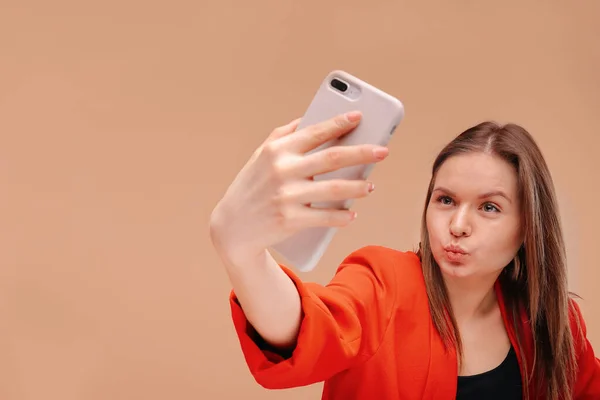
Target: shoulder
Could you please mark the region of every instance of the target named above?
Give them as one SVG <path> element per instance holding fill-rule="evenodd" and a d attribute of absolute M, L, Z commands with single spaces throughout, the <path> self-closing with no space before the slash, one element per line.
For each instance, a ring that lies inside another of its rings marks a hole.
<path fill-rule="evenodd" d="M 416 253 L 412 251 L 403 251 L 379 245 L 368 245 L 355 250 L 345 257 L 343 261 L 338 268 L 338 271 L 346 266 L 350 264 L 359 264 L 371 267 L 375 273 L 379 274 L 383 277 L 394 275 L 401 277 L 405 280 L 418 279 L 422 276 L 420 259 Z"/>
<path fill-rule="evenodd" d="M 574 398 L 592 398 L 596 399 L 600 398 L 600 360 L 596 355 L 590 342 L 587 337 L 587 330 L 583 315 L 579 305 L 574 298 L 569 298 L 569 316 L 576 356 L 577 376 L 574 391 Z"/>
<path fill-rule="evenodd" d="M 586 340 L 587 328 L 585 322 L 581 309 L 574 297 L 569 297 L 569 319 L 571 331 L 574 339 L 574 343 L 577 348 Z"/>
<path fill-rule="evenodd" d="M 338 267 L 336 274 L 343 273 L 344 269 L 353 266 L 357 266 L 364 267 L 376 280 L 380 285 L 387 286 L 392 286 L 394 291 L 400 294 L 400 296 L 410 298 L 417 292 L 425 292 L 425 284 L 420 259 L 416 253 L 412 251 L 403 251 L 379 245 L 369 245 L 357 249 L 349 254 Z"/>

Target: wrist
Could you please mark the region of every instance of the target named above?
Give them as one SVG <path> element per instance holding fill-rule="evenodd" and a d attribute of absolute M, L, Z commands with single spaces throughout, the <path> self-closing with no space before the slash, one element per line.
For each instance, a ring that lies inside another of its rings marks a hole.
<path fill-rule="evenodd" d="M 210 232 L 211 241 L 218 255 L 227 266 L 233 266 L 235 267 L 244 265 L 261 255 L 261 249 L 254 249 L 246 241 L 238 239 L 237 240 L 228 233 L 225 226 L 221 225 L 216 220 L 214 224 L 211 221 Z"/>

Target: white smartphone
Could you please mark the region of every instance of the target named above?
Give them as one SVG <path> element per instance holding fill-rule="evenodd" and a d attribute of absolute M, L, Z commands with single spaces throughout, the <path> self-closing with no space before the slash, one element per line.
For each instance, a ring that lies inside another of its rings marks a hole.
<path fill-rule="evenodd" d="M 299 124 L 298 129 L 321 122 L 348 111 L 358 110 L 362 112 L 362 118 L 359 124 L 354 130 L 340 138 L 327 142 L 310 152 L 320 151 L 331 146 L 370 144 L 386 146 L 398 125 L 404 117 L 404 106 L 398 99 L 344 71 L 336 70 L 329 73 L 322 82 Z M 315 268 L 337 231 L 335 227 L 317 227 L 302 230 L 271 247 L 275 254 L 283 258 L 283 262 L 303 272 L 311 271 Z M 331 172 L 315 176 L 314 180 L 341 179 L 366 179 L 370 174 L 375 164 L 368 164 L 347 167 Z M 348 209 L 354 200 L 350 199 L 344 201 L 313 203 L 310 207 Z"/>

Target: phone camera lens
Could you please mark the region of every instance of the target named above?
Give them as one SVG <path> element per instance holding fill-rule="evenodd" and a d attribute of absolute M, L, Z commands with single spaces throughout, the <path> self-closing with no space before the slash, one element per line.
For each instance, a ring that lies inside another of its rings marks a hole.
<path fill-rule="evenodd" d="M 338 79 L 334 78 L 331 82 L 331 86 L 340 91 L 340 92 L 344 92 L 348 89 L 348 85 L 344 82 Z"/>

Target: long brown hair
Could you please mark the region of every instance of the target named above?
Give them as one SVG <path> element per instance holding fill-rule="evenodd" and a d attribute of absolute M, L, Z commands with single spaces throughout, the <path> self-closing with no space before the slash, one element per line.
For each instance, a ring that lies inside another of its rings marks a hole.
<path fill-rule="evenodd" d="M 441 272 L 432 254 L 426 224 L 426 215 L 438 169 L 449 157 L 470 152 L 483 152 L 497 156 L 514 166 L 517 174 L 524 238 L 523 244 L 510 264 L 505 267 L 500 277 L 507 310 L 513 314 L 513 328 L 517 335 L 518 348 L 522 361 L 526 362 L 518 320 L 519 309 L 525 309 L 531 324 L 534 343 L 534 365 L 524 365 L 524 399 L 529 397 L 528 383 L 533 380 L 538 390 L 543 388 L 549 400 L 570 399 L 577 367 L 573 336 L 569 321 L 569 295 L 567 277 L 566 254 L 555 191 L 551 176 L 543 156 L 532 136 L 521 126 L 514 124 L 499 125 L 488 121 L 469 128 L 444 147 L 433 163 L 431 180 L 428 188 L 422 220 L 420 247 L 419 251 L 434 325 L 447 346 L 454 346 L 462 360 L 462 345 Z"/>

